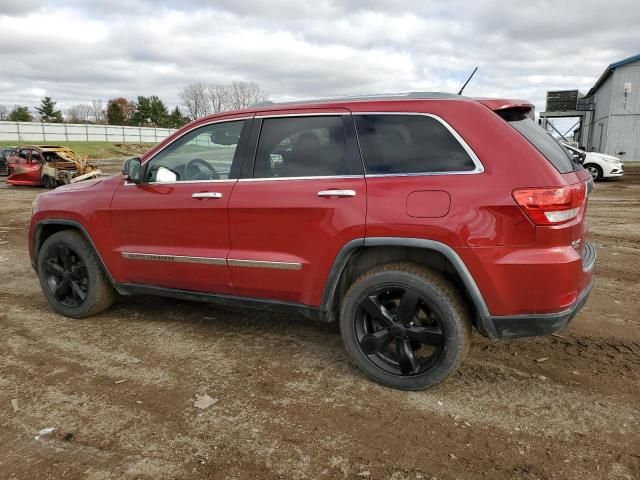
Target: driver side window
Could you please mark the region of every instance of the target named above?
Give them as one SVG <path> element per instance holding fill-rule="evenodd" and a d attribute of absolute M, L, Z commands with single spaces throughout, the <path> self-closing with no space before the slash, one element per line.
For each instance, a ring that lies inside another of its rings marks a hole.
<path fill-rule="evenodd" d="M 227 180 L 229 176 L 243 128 L 248 124 L 246 120 L 239 120 L 211 124 L 196 129 L 184 135 L 176 140 L 149 161 L 145 170 L 145 182 L 203 181 L 214 180 Z"/>

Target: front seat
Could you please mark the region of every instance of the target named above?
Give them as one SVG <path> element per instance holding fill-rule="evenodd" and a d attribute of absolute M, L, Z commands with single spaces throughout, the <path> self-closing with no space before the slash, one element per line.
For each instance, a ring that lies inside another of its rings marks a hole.
<path fill-rule="evenodd" d="M 320 162 L 319 151 L 321 147 L 321 142 L 317 135 L 311 131 L 307 131 L 300 134 L 293 146 L 292 150 L 287 163 L 286 172 L 287 176 L 312 176 L 316 175 L 320 166 Z"/>

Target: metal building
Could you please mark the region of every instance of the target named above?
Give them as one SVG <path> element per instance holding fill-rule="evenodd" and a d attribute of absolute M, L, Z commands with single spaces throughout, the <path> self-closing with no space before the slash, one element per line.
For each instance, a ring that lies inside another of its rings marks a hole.
<path fill-rule="evenodd" d="M 623 161 L 640 161 L 640 54 L 639 54 L 609 65 L 584 98 L 579 99 L 577 109 L 585 112 L 580 129 L 576 131 L 578 144 L 585 147 L 586 151 L 595 151 L 620 157 Z"/>

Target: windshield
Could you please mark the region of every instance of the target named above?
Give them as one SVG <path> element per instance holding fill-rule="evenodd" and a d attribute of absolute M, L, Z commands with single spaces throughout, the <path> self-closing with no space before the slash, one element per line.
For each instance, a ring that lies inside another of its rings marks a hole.
<path fill-rule="evenodd" d="M 521 134 L 561 173 L 568 173 L 577 170 L 581 168 L 580 164 L 574 161 L 573 157 L 565 147 L 527 116 L 527 112 L 522 110 L 505 110 L 505 111 L 496 112 Z"/>

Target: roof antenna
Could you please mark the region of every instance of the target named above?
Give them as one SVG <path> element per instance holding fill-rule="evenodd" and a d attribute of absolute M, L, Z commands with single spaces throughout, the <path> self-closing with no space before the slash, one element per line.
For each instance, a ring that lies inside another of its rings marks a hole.
<path fill-rule="evenodd" d="M 477 65 L 471 74 L 461 88 L 458 93 L 458 95 L 461 95 L 464 89 L 472 78 L 478 69 Z"/>

